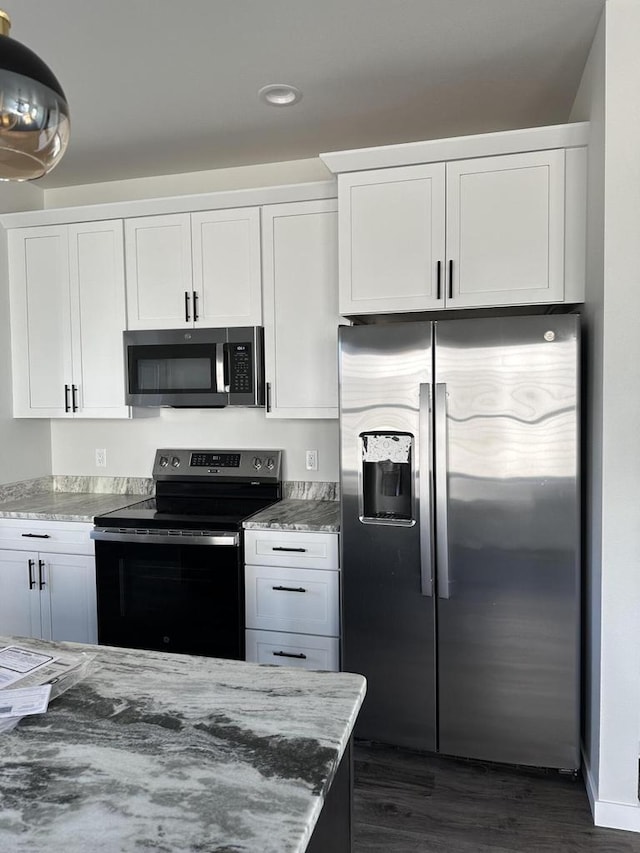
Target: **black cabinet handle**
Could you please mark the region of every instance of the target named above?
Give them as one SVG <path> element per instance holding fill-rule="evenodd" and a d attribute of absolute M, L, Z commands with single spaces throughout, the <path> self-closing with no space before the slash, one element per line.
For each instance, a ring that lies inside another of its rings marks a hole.
<path fill-rule="evenodd" d="M 266 393 L 266 411 L 269 412 L 271 411 L 271 385 L 270 381 L 265 383 Z"/>
<path fill-rule="evenodd" d="M 45 565 L 43 560 L 39 559 L 38 562 L 39 587 L 40 591 L 45 587 L 44 572 L 44 565 Z"/>
<path fill-rule="evenodd" d="M 65 384 L 64 389 L 65 387 L 65 412 L 70 412 L 69 395 L 70 390 L 69 386 Z"/>
<path fill-rule="evenodd" d="M 288 653 L 281 651 L 271 653 L 275 656 L 278 656 L 291 658 L 302 659 L 307 659 L 306 655 L 302 653 L 294 654 L 296 653 Z"/>
<path fill-rule="evenodd" d="M 449 299 L 453 298 L 453 259 L 449 259 L 449 273 L 448 294 Z"/>
<path fill-rule="evenodd" d="M 280 591 L 288 591 L 300 593 L 305 593 L 307 590 L 301 587 L 296 588 L 281 586 L 273 586 L 271 590 Z"/>
<path fill-rule="evenodd" d="M 188 291 L 184 291 L 185 301 L 185 322 L 190 322 L 190 297 Z"/>
<path fill-rule="evenodd" d="M 441 267 L 442 265 L 440 260 L 437 260 L 437 300 L 441 300 Z"/>
<path fill-rule="evenodd" d="M 33 574 L 33 570 L 35 565 L 35 561 L 31 559 L 28 560 L 29 582 L 29 590 L 33 589 L 36 585 L 36 583 Z"/>
<path fill-rule="evenodd" d="M 193 318 L 194 322 L 197 322 L 199 318 L 198 313 L 198 296 L 196 291 L 192 291 L 193 299 Z"/>
<path fill-rule="evenodd" d="M 72 411 L 75 412 L 78 410 L 77 399 L 77 388 L 76 384 L 71 386 L 72 390 Z"/>
<path fill-rule="evenodd" d="M 25 533 L 27 534 L 22 534 L 20 535 L 24 538 L 39 538 L 46 539 L 50 538 L 50 534 L 41 534 Z"/>
<path fill-rule="evenodd" d="M 307 551 L 307 549 L 302 547 L 293 547 L 277 546 L 273 546 L 271 551 L 292 552 L 296 552 L 303 553 Z"/>

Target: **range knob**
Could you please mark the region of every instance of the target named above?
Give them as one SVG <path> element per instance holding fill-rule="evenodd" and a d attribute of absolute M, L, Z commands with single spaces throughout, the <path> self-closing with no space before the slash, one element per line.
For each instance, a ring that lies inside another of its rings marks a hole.
<path fill-rule="evenodd" d="M 253 465 L 256 470 L 259 470 L 262 466 L 262 460 L 258 457 L 254 457 L 253 460 Z"/>
<path fill-rule="evenodd" d="M 180 465 L 180 460 L 177 456 L 173 456 L 171 460 L 171 464 L 174 468 L 178 468 Z"/>
<path fill-rule="evenodd" d="M 266 461 L 266 466 L 269 471 L 273 470 L 275 466 L 275 463 L 273 458 L 269 457 Z"/>
<path fill-rule="evenodd" d="M 159 462 L 160 467 L 164 468 L 167 467 L 169 461 L 167 456 L 161 456 Z"/>

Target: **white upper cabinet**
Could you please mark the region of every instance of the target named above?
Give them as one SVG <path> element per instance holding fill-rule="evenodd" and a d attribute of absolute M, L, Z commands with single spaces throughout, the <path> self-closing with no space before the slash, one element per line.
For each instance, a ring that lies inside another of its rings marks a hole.
<path fill-rule="evenodd" d="M 339 177 L 340 310 L 342 314 L 415 311 L 438 307 L 443 291 L 443 266 L 445 254 L 445 165 L 439 163 L 343 175 Z"/>
<path fill-rule="evenodd" d="M 445 300 L 447 307 L 470 307 L 562 302 L 564 295 L 564 218 L 565 201 L 564 150 L 552 150 L 452 162 L 447 164 L 446 250 L 447 260 Z"/>
<path fill-rule="evenodd" d="M 129 329 L 145 329 L 260 325 L 262 320 L 260 276 L 260 209 L 250 208 L 139 217 L 125 220 L 126 267 L 127 273 L 127 313 Z"/>
<path fill-rule="evenodd" d="M 82 224 L 13 229 L 8 234 L 11 309 L 14 417 L 128 417 L 131 411 L 124 405 L 124 373 L 122 333 L 126 325 L 122 221 L 108 221 Z"/>
<path fill-rule="evenodd" d="M 263 275 L 264 297 L 265 367 L 268 395 L 267 417 L 282 418 L 334 418 L 338 416 L 337 351 L 337 331 L 340 320 L 338 312 L 337 205 L 336 200 L 320 200 L 263 207 Z"/>
<path fill-rule="evenodd" d="M 585 164 L 584 149 L 553 149 L 341 174 L 339 178 L 340 228 L 340 312 L 349 315 L 580 301 L 580 252 L 584 256 L 584 200 Z"/>

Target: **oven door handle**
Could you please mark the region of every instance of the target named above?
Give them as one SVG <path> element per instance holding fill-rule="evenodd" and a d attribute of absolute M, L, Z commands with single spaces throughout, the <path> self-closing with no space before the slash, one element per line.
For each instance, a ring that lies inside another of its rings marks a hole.
<path fill-rule="evenodd" d="M 90 538 L 98 541 L 113 542 L 122 542 L 142 544 L 171 544 L 187 546 L 191 545 L 198 546 L 209 545 L 239 547 L 239 533 L 209 532 L 203 533 L 196 531 L 155 532 L 157 531 L 126 532 L 106 528 L 96 528 L 90 532 Z"/>

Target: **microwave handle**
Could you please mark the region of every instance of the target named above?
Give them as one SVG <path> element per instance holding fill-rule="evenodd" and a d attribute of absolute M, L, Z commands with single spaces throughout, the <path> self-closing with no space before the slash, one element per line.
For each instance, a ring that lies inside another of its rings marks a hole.
<path fill-rule="evenodd" d="M 228 392 L 229 387 L 226 381 L 225 358 L 225 343 L 217 343 L 216 345 L 216 388 L 217 392 Z"/>

